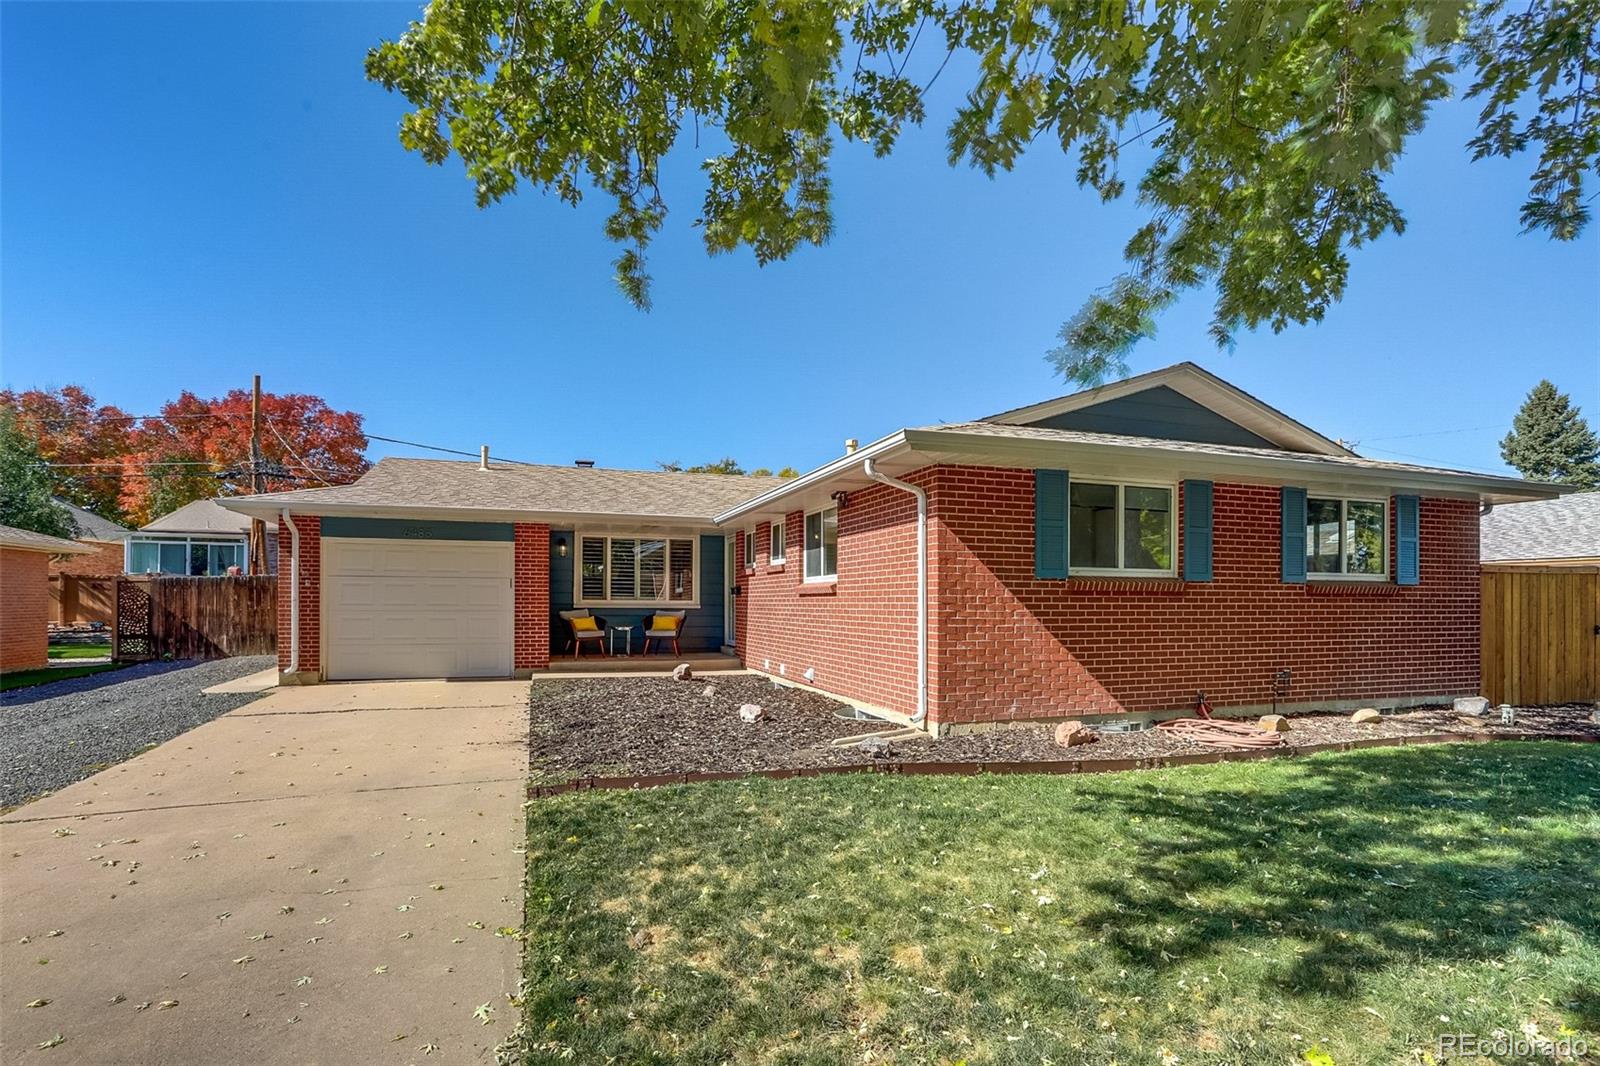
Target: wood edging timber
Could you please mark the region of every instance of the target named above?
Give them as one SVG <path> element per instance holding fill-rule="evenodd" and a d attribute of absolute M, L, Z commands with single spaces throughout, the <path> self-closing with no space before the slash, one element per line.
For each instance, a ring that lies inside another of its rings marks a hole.
<path fill-rule="evenodd" d="M 554 784 L 529 784 L 527 791 L 529 799 L 547 798 L 572 792 L 595 790 L 634 790 L 676 785 L 756 779 L 784 780 L 846 774 L 893 774 L 911 776 L 1002 774 L 1076 774 L 1121 772 L 1292 757 L 1323 752 L 1450 743 L 1482 743 L 1502 741 L 1552 741 L 1578 743 L 1600 743 L 1600 736 L 1581 733 L 1441 733 L 1394 737 L 1378 737 L 1274 749 L 1204 752 L 1122 759 L 1040 760 L 975 762 L 969 761 L 885 761 L 835 766 L 738 771 L 687 772 L 651 775 L 613 776 L 588 776 Z"/>

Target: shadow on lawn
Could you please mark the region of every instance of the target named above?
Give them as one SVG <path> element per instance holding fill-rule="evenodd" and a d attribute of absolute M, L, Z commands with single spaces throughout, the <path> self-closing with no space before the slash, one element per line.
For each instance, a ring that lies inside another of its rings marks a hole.
<path fill-rule="evenodd" d="M 1492 759 L 1479 749 L 1464 749 L 1443 760 L 1438 748 L 1388 752 L 1383 759 L 1315 758 L 1296 763 L 1299 778 L 1259 795 L 1246 784 L 1230 788 L 1174 789 L 1152 779 L 1117 797 L 1108 813 L 1143 826 L 1135 877 L 1093 877 L 1085 883 L 1095 901 L 1081 924 L 1106 931 L 1107 943 L 1133 964 L 1160 966 L 1216 951 L 1227 942 L 1288 935 L 1305 947 L 1275 976 L 1295 992 L 1342 994 L 1354 991 L 1362 975 L 1404 957 L 1467 961 L 1501 956 L 1515 945 L 1558 935 L 1547 924 L 1559 921 L 1586 938 L 1600 940 L 1600 913 L 1590 892 L 1600 864 L 1600 841 L 1574 830 L 1567 847 L 1551 848 L 1549 819 L 1586 819 L 1600 806 L 1600 778 L 1573 770 L 1571 753 L 1519 748 Z M 1600 1015 L 1600 1000 L 1590 995 L 1579 1014 Z"/>

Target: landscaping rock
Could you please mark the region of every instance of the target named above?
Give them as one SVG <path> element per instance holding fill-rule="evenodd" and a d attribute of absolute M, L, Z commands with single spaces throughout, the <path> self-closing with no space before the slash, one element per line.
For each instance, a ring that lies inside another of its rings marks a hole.
<path fill-rule="evenodd" d="M 865 738 L 859 743 L 858 748 L 876 759 L 889 758 L 893 753 L 893 746 L 887 739 L 877 736 L 870 736 Z"/>
<path fill-rule="evenodd" d="M 1479 696 L 1455 698 L 1453 705 L 1454 711 L 1459 714 L 1474 715 L 1485 715 L 1489 705 L 1487 698 Z"/>
<path fill-rule="evenodd" d="M 715 685 L 708 685 L 702 692 L 703 697 L 709 700 L 715 697 L 717 689 Z"/>
<path fill-rule="evenodd" d="M 759 705 L 747 703 L 740 706 L 738 713 L 741 720 L 747 723 L 754 723 L 766 719 L 766 711 Z"/>
<path fill-rule="evenodd" d="M 681 663 L 674 668 L 671 675 L 674 680 L 679 681 L 689 681 L 693 679 L 693 672 L 689 663 Z"/>
<path fill-rule="evenodd" d="M 1258 727 L 1268 732 L 1289 732 L 1291 727 L 1287 719 L 1283 715 L 1270 714 L 1261 717 L 1258 722 Z"/>
<path fill-rule="evenodd" d="M 1368 724 L 1377 723 L 1382 721 L 1382 715 L 1375 708 L 1361 708 L 1352 714 L 1350 721 L 1357 724 Z"/>
<path fill-rule="evenodd" d="M 1073 747 L 1093 743 L 1099 739 L 1098 734 L 1081 722 L 1077 721 L 1062 722 L 1055 728 L 1054 739 L 1056 744 L 1063 747 Z"/>

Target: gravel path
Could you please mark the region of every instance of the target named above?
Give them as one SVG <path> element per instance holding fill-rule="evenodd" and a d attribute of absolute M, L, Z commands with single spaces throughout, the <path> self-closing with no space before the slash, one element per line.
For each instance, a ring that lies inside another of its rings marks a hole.
<path fill-rule="evenodd" d="M 256 699 L 257 695 L 201 695 L 202 688 L 265 669 L 275 661 L 270 655 L 207 661 L 186 661 L 142 664 L 115 671 L 60 681 L 0 694 L 0 809 L 8 808 L 87 777 Z"/>

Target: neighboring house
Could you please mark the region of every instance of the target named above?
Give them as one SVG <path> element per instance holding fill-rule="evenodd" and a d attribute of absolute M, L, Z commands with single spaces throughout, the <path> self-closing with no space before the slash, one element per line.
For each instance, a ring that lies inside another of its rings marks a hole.
<path fill-rule="evenodd" d="M 1600 491 L 1589 491 L 1554 499 L 1497 507 L 1481 519 L 1480 557 L 1483 562 L 1501 564 L 1560 565 L 1600 564 Z"/>
<path fill-rule="evenodd" d="M 49 563 L 54 555 L 89 555 L 94 549 L 78 542 L 0 525 L 0 672 L 42 668 L 48 665 L 48 627 L 50 600 L 48 585 Z"/>
<path fill-rule="evenodd" d="M 74 539 L 93 549 L 91 553 L 52 560 L 49 568 L 52 575 L 101 578 L 123 574 L 125 562 L 125 542 L 133 531 L 58 497 L 54 502 L 68 511 L 76 531 Z"/>
<path fill-rule="evenodd" d="M 132 575 L 153 573 L 195 576 L 218 576 L 226 574 L 230 567 L 238 567 L 240 573 L 249 573 L 248 552 L 249 517 L 220 506 L 218 500 L 204 499 L 192 502 L 146 525 L 127 539 L 125 570 Z M 270 572 L 276 572 L 276 531 L 269 521 L 267 552 Z"/>
<path fill-rule="evenodd" d="M 792 480 L 387 458 L 352 485 L 223 500 L 228 509 L 281 520 L 282 571 L 298 577 L 280 582 L 279 662 L 288 682 L 379 677 L 524 675 L 547 667 L 564 642 L 558 611 L 585 605 L 615 624 L 674 608 L 690 612 L 685 650 L 732 647 L 747 666 L 945 730 L 1068 717 L 1169 714 L 1189 710 L 1202 691 L 1215 707 L 1403 705 L 1476 693 L 1479 679 L 1479 507 L 1555 497 L 1560 488 L 1503 477 L 1366 459 L 1189 363 L 974 422 L 899 430 Z"/>

